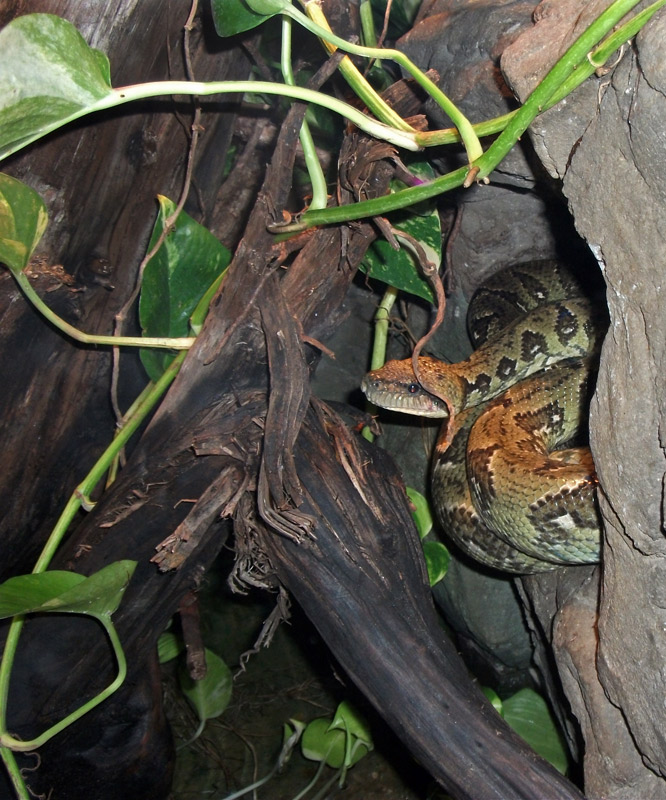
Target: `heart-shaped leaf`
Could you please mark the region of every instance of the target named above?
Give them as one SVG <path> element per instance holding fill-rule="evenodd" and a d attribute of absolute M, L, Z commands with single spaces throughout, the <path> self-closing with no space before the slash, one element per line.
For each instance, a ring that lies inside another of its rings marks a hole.
<path fill-rule="evenodd" d="M 158 659 L 160 664 L 166 663 L 177 657 L 184 649 L 184 644 L 182 639 L 171 631 L 165 631 L 158 639 L 157 645 L 158 651 Z"/>
<path fill-rule="evenodd" d="M 333 720 L 330 725 L 330 730 L 341 730 L 346 731 L 353 737 L 363 742 L 368 748 L 372 749 L 372 738 L 369 726 L 360 713 L 348 701 L 344 701 L 339 704 L 336 710 Z"/>
<path fill-rule="evenodd" d="M 482 686 L 481 690 L 486 697 L 500 716 L 503 716 L 503 703 L 501 699 L 497 693 L 491 688 L 486 686 Z"/>
<path fill-rule="evenodd" d="M 22 16 L 11 21 L 0 33 L 0 160 L 48 132 L 85 113 L 85 109 L 108 95 L 111 91 L 109 62 L 104 54 L 90 47 L 72 24 L 55 15 L 39 13 Z"/>
<path fill-rule="evenodd" d="M 9 579 L 0 585 L 0 619 L 27 613 L 39 609 L 43 605 L 86 580 L 84 576 L 76 573 L 64 571 L 48 571 L 43 573 L 16 576 Z"/>
<path fill-rule="evenodd" d="M 144 272 L 139 307 L 140 321 L 144 336 L 177 338 L 190 335 L 189 318 L 205 292 L 227 267 L 232 254 L 203 226 L 181 211 L 174 225 L 156 254 L 148 263 Z M 174 357 L 172 353 L 156 350 L 142 349 L 140 353 L 142 362 L 151 379 L 157 380 Z M 167 220 L 174 212 L 176 205 L 168 198 L 159 195 L 159 211 L 149 245 L 149 250 L 153 248 L 163 230 Z"/>
<path fill-rule="evenodd" d="M 346 757 L 346 735 L 344 731 L 330 728 L 331 718 L 318 718 L 308 724 L 301 738 L 301 748 L 304 758 L 319 762 L 324 762 L 331 767 L 339 769 L 345 765 Z M 359 741 L 354 749 L 347 767 L 351 766 L 368 753 L 368 747 Z"/>
<path fill-rule="evenodd" d="M 432 303 L 434 299 L 433 294 L 427 281 L 421 277 L 421 271 L 414 256 L 405 245 L 396 250 L 384 239 L 378 239 L 369 248 L 360 266 L 368 275 L 398 289 L 418 296 Z M 389 215 L 393 227 L 407 234 L 421 245 L 429 261 L 439 268 L 441 261 L 441 224 L 435 203 L 431 202 Z M 428 180 L 435 176 L 428 162 L 410 164 L 410 170 L 416 175 Z"/>
<path fill-rule="evenodd" d="M 232 689 L 232 673 L 223 660 L 213 652 L 205 648 L 207 671 L 205 677 L 200 680 L 193 680 L 184 668 L 180 671 L 179 678 L 181 689 L 192 706 L 201 722 L 220 716 L 227 707 L 231 697 Z"/>
<path fill-rule="evenodd" d="M 412 516 L 416 525 L 421 540 L 432 530 L 433 524 L 433 520 L 427 499 L 421 493 L 410 487 L 406 487 L 407 496 L 414 507 L 412 511 Z"/>

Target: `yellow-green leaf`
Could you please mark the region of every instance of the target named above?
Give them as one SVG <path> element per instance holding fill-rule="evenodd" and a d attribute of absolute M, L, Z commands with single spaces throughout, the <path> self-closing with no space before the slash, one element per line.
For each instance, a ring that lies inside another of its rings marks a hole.
<path fill-rule="evenodd" d="M 25 268 L 47 225 L 48 217 L 44 202 L 37 192 L 12 176 L 0 172 L 0 262 L 5 263 L 10 270 L 18 272 Z"/>

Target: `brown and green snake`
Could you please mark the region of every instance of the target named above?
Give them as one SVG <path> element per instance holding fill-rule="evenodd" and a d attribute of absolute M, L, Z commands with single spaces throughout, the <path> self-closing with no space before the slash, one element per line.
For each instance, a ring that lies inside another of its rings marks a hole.
<path fill-rule="evenodd" d="M 382 408 L 445 420 L 435 448 L 431 476 L 431 491 L 435 512 L 446 534 L 468 555 L 489 567 L 519 574 L 542 572 L 566 565 L 594 563 L 599 560 L 600 526 L 596 501 L 597 478 L 589 446 L 572 446 L 585 433 L 589 398 L 593 389 L 596 359 L 606 326 L 604 317 L 585 296 L 576 275 L 558 262 L 546 261 L 514 266 L 495 274 L 473 297 L 468 312 L 469 335 L 477 348 L 467 360 L 452 365 L 429 357 L 418 357 L 418 380 L 411 359 L 392 361 L 365 376 L 361 387 L 370 401 Z"/>

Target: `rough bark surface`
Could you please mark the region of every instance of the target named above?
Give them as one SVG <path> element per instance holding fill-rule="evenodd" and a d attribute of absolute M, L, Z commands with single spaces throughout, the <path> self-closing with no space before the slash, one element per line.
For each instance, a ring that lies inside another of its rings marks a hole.
<path fill-rule="evenodd" d="M 51 221 L 36 253 L 42 265 L 36 276 L 36 287 L 63 318 L 88 333 L 111 334 L 114 318 L 132 293 L 137 265 L 144 254 L 157 209 L 155 198 L 159 192 L 177 201 L 185 172 L 192 107 L 166 98 L 123 108 L 121 113 L 100 115 L 86 123 L 76 123 L 2 162 L 2 170 L 27 183 L 44 197 Z M 10 557 L 1 559 L 0 574 L 30 571 L 43 540 L 59 515 L 61 499 L 54 490 L 65 478 L 64 493 L 69 494 L 94 462 L 116 425 L 109 402 L 110 356 L 107 350 L 74 345 L 49 327 L 26 305 L 7 271 L 0 274 L 2 313 L 0 369 L 12 391 L 0 393 L 4 453 L 0 495 L 13 498 L 0 519 L 0 537 Z M 11 0 L 0 5 L 0 25 L 21 14 L 41 12 L 57 14 L 76 25 L 90 44 L 110 56 L 112 85 L 119 86 L 149 80 L 185 78 L 182 54 L 182 31 L 190 4 L 178 3 L 158 15 L 145 4 L 133 2 L 84 3 L 73 0 Z M 201 219 L 201 211 L 212 210 L 218 188 L 206 176 L 222 173 L 220 164 L 233 132 L 233 114 L 218 111 L 232 108 L 228 97 L 223 107 L 218 99 L 202 116 L 203 135 L 194 182 L 198 207 L 188 209 Z M 249 66 L 241 51 L 207 43 L 197 25 L 191 36 L 192 65 L 198 79 L 238 79 L 246 77 Z M 128 355 L 120 384 L 119 405 L 126 409 L 146 380 L 135 357 Z M 73 280 L 64 285 L 48 268 L 59 263 Z M 25 455 L 25 429 L 41 444 Z M 215 228 L 215 219 L 204 213 L 204 222 Z M 137 325 L 132 315 L 128 329 L 134 331 Z"/>

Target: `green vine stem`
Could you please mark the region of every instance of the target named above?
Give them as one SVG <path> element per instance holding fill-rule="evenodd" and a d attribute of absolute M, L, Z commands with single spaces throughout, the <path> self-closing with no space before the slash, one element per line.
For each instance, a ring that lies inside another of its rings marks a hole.
<path fill-rule="evenodd" d="M 48 567 L 74 516 L 89 497 L 119 451 L 124 447 L 176 377 L 185 358 L 187 351 L 181 351 L 143 397 L 130 418 L 72 494 L 47 541 L 33 569 L 33 574 L 44 572 Z M 118 662 L 118 675 L 108 687 L 77 710 L 30 742 L 23 742 L 13 739 L 7 732 L 6 712 L 11 672 L 24 620 L 23 616 L 16 616 L 11 621 L 0 665 L 0 745 L 5 746 L 9 743 L 15 750 L 28 750 L 40 745 L 81 716 L 116 690 L 124 678 L 125 660 L 113 626 L 98 617 L 109 634 Z"/>
<path fill-rule="evenodd" d="M 268 782 L 276 773 L 282 769 L 289 759 L 294 748 L 302 735 L 305 724 L 300 722 L 291 721 L 295 724 L 295 729 L 284 742 L 275 764 L 268 773 L 264 777 L 241 789 L 225 796 L 222 800 L 234 800 L 252 792 Z"/>
<path fill-rule="evenodd" d="M 640 0 L 616 0 L 576 40 L 550 70 L 511 119 L 495 141 L 488 150 L 475 164 L 478 169 L 477 179 L 481 180 L 488 176 L 506 155 L 537 115 L 543 111 L 545 106 L 581 65 L 589 63 L 588 56 L 603 38 Z M 662 6 L 665 0 L 659 0 Z M 648 20 L 644 19 L 642 25 Z"/>
<path fill-rule="evenodd" d="M 317 784 L 326 766 L 326 761 L 322 759 L 319 763 L 316 771 L 311 779 L 305 787 L 294 796 L 291 800 L 303 800 L 314 788 Z M 341 770 L 338 770 L 332 777 L 332 782 L 330 781 L 326 783 L 326 787 L 330 789 L 335 781 L 336 781 Z"/>
<path fill-rule="evenodd" d="M 342 771 L 342 767 L 335 772 L 312 799 L 313 800 L 323 800 L 330 796 L 330 792 L 333 786 L 336 782 L 339 784 Z"/>
<path fill-rule="evenodd" d="M 582 61 L 543 107 L 543 111 L 552 108 L 592 75 L 598 69 L 603 66 L 610 56 L 637 33 L 659 9 L 666 5 L 666 0 L 657 0 L 655 2 L 638 13 L 627 22 L 620 26 L 600 44 L 588 54 L 586 61 Z M 472 125 L 479 139 L 502 132 L 512 118 L 517 114 L 518 110 Z M 436 130 L 420 133 L 420 141 L 424 146 L 453 144 L 462 141 L 457 128 Z"/>
<path fill-rule="evenodd" d="M 328 43 L 350 53 L 373 59 L 389 59 L 395 62 L 411 75 L 414 79 L 451 119 L 459 134 L 459 138 L 464 144 L 470 164 L 480 156 L 483 151 L 474 127 L 465 116 L 436 84 L 429 79 L 403 52 L 394 49 L 366 47 L 352 44 L 332 34 L 318 0 L 310 0 L 304 3 L 307 15 L 305 16 L 294 7 L 288 5 L 282 12 L 290 16 L 301 25 Z M 348 78 L 351 86 L 356 91 L 357 85 Z M 417 142 L 421 140 L 422 134 L 417 134 Z"/>
<path fill-rule="evenodd" d="M 33 800 L 27 789 L 13 752 L 6 747 L 0 747 L 0 756 L 4 762 L 5 766 L 18 800 Z"/>
<path fill-rule="evenodd" d="M 132 85 L 113 90 L 105 97 L 70 118 L 74 119 L 85 114 L 118 106 L 131 101 L 166 95 L 197 95 L 206 96 L 222 93 L 263 93 L 284 96 L 305 102 L 319 105 L 343 116 L 366 133 L 414 152 L 420 149 L 414 132 L 397 129 L 371 118 L 351 105 L 334 97 L 303 87 L 263 81 L 224 81 L 216 82 L 164 81 Z"/>
<path fill-rule="evenodd" d="M 194 344 L 195 337 L 174 338 L 156 337 L 123 337 L 119 336 L 87 334 L 79 330 L 54 313 L 39 296 L 30 283 L 25 273 L 17 270 L 11 270 L 13 276 L 26 297 L 38 311 L 57 328 L 71 338 L 84 344 L 163 348 L 177 350 L 187 350 Z"/>
<path fill-rule="evenodd" d="M 359 19 L 361 27 L 362 36 L 362 40 L 365 46 L 377 47 L 377 38 L 371 1 L 369 0 L 360 0 L 359 7 Z"/>
<path fill-rule="evenodd" d="M 666 0 L 659 0 L 646 9 L 613 34 L 611 43 L 598 44 L 600 40 L 641 0 L 617 0 L 594 21 L 569 48 L 537 86 L 521 108 L 510 114 L 484 124 L 483 133 L 493 133 L 492 125 L 499 123 L 504 127 L 497 139 L 475 163 L 472 179 L 482 180 L 488 176 L 502 160 L 538 114 L 564 97 L 563 88 L 572 90 L 590 75 L 599 64 L 591 65 L 588 58 L 589 54 L 608 57 L 621 43 L 635 34 L 657 10 L 666 4 Z M 298 223 L 278 229 L 282 231 L 301 230 L 318 225 L 337 223 L 378 215 L 401 209 L 464 185 L 472 171 L 467 167 L 462 167 L 429 183 L 399 191 L 387 196 L 345 206 L 305 212 Z"/>
<path fill-rule="evenodd" d="M 402 119 L 380 96 L 356 67 L 347 55 L 341 60 L 338 68 L 360 100 L 383 122 L 399 130 L 413 132 L 414 128 Z M 307 17 L 292 6 L 287 6 L 284 10 L 284 16 L 290 17 L 309 30 L 319 36 L 328 52 L 332 53 L 339 48 L 346 52 L 349 48 L 349 43 L 335 36 L 332 32 L 318 0 L 305 4 Z"/>
<path fill-rule="evenodd" d="M 121 686 L 125 679 L 127 671 L 127 665 L 122 646 L 115 628 L 108 617 L 104 616 L 91 615 L 102 624 L 111 643 L 117 661 L 118 669 L 117 675 L 110 684 L 93 698 L 38 736 L 31 740 L 19 740 L 4 731 L 0 731 L 0 747 L 10 749 L 16 752 L 28 752 L 38 748 L 101 703 Z"/>
<path fill-rule="evenodd" d="M 316 151 L 314 140 L 308 122 L 304 118 L 299 135 L 304 157 L 312 188 L 312 197 L 310 208 L 317 209 L 326 207 L 328 202 L 327 185 Z M 292 21 L 288 16 L 282 16 L 281 71 L 286 84 L 291 85 L 296 85 L 293 73 L 291 61 Z"/>
<path fill-rule="evenodd" d="M 378 369 L 384 365 L 386 358 L 386 354 L 390 317 L 390 313 L 398 295 L 398 290 L 392 286 L 388 286 L 381 300 L 375 315 L 375 327 L 370 368 L 372 370 Z"/>
<path fill-rule="evenodd" d="M 382 298 L 375 314 L 375 324 L 370 369 L 374 370 L 380 368 L 385 363 L 390 319 L 390 312 L 398 296 L 398 290 L 392 286 L 388 286 Z M 369 441 L 374 441 L 374 435 L 367 426 L 362 429 L 362 436 Z M 366 401 L 366 411 L 370 414 L 377 413 L 377 407 L 373 404 Z"/>
<path fill-rule="evenodd" d="M 385 140 L 398 147 L 415 152 L 421 149 L 414 132 L 395 129 L 372 118 L 347 103 L 329 95 L 303 87 L 267 81 L 219 81 L 209 82 L 187 81 L 162 81 L 131 85 L 110 90 L 106 95 L 95 102 L 79 108 L 69 115 L 41 127 L 35 132 L 2 149 L 2 158 L 6 157 L 35 141 L 73 121 L 93 113 L 117 107 L 133 101 L 168 95 L 201 96 L 229 93 L 251 93 L 277 95 L 321 106 L 341 115 L 365 132 L 381 140 Z"/>
<path fill-rule="evenodd" d="M 599 68 L 603 66 L 613 53 L 637 34 L 642 27 L 647 23 L 658 10 L 666 5 L 666 0 L 656 0 L 610 34 L 606 39 L 587 55 L 587 59 L 579 65 L 577 70 L 566 80 L 548 103 L 547 107 L 550 108 L 566 96 Z"/>

